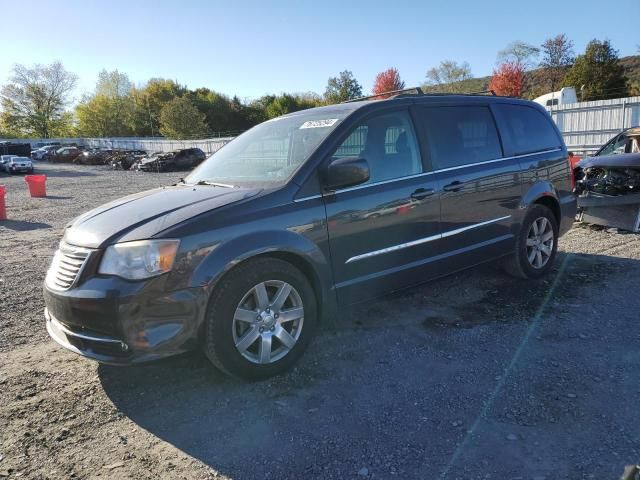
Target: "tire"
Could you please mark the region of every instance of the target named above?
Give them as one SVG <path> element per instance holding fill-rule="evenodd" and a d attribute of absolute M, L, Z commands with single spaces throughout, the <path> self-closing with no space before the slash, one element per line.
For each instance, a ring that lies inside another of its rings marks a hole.
<path fill-rule="evenodd" d="M 282 373 L 291 367 L 303 353 L 314 334 L 317 322 L 317 301 L 312 287 L 306 276 L 290 263 L 275 258 L 261 258 L 241 264 L 226 275 L 215 289 L 210 299 L 205 322 L 203 349 L 210 361 L 223 373 L 246 380 L 260 380 Z M 287 293 L 283 306 L 278 309 L 276 298 L 278 293 Z M 290 292 L 285 285 L 291 287 Z"/>
<path fill-rule="evenodd" d="M 526 214 L 519 233 L 516 239 L 515 251 L 505 260 L 504 269 L 512 276 L 524 279 L 535 279 L 544 276 L 552 267 L 557 253 L 558 233 L 558 223 L 554 214 L 548 207 L 535 203 Z M 536 229 L 540 232 L 544 225 L 544 231 L 536 235 Z M 547 238 L 552 234 L 550 241 L 542 239 Z"/>

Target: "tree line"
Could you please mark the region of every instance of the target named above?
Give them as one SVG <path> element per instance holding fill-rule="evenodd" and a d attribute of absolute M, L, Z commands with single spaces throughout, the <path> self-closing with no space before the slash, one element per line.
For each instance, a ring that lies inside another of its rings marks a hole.
<path fill-rule="evenodd" d="M 266 95 L 251 101 L 244 101 L 236 96 L 231 97 L 205 87 L 190 89 L 173 80 L 152 77 L 144 86 L 135 86 L 124 72 L 101 70 L 94 91 L 85 95 L 73 106 L 71 98 L 77 83 L 77 75 L 66 70 L 60 61 L 47 66 L 37 65 L 30 67 L 15 64 L 9 82 L 0 89 L 0 137 L 67 137 L 162 136 L 179 139 L 234 135 L 266 120 L 298 110 L 350 100 L 363 96 L 363 88 L 350 70 L 344 70 L 334 77 L 329 78 L 323 96 L 313 92 Z M 496 66 L 487 84 L 473 77 L 469 63 L 446 60 L 426 72 L 423 88 L 426 92 L 459 93 L 488 88 L 500 95 L 530 98 L 567 86 L 575 86 L 581 100 L 612 98 L 639 93 L 640 85 L 629 82 L 619 61 L 618 53 L 608 41 L 591 40 L 582 55 L 575 56 L 572 42 L 564 33 L 546 40 L 540 47 L 519 41 L 511 43 L 497 55 Z M 405 89 L 405 84 L 397 69 L 392 67 L 375 76 L 372 94 L 382 97 L 385 92 Z"/>
<path fill-rule="evenodd" d="M 575 87 L 580 101 L 596 100 L 621 97 L 640 94 L 640 81 L 636 80 L 632 82 L 626 77 L 624 66 L 620 65 L 618 52 L 608 40 L 601 41 L 593 38 L 587 45 L 583 54 L 575 56 L 573 42 L 564 34 L 560 34 L 544 41 L 539 47 L 522 41 L 513 42 L 497 54 L 496 65 L 491 76 L 487 79 L 474 78 L 468 63 L 445 60 L 427 72 L 427 81 L 423 87 L 429 92 L 457 93 L 468 91 L 489 89 L 500 95 L 532 99 L 549 92 L 557 91 L 563 87 Z"/>

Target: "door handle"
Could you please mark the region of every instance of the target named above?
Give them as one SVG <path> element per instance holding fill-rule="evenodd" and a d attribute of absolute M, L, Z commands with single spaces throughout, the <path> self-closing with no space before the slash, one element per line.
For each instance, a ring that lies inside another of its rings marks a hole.
<path fill-rule="evenodd" d="M 443 190 L 447 192 L 455 192 L 460 191 L 463 187 L 463 183 L 459 181 L 455 181 L 449 184 L 448 184 L 443 187 Z"/>
<path fill-rule="evenodd" d="M 416 190 L 410 195 L 412 199 L 417 200 L 421 200 L 425 198 L 434 194 L 435 190 L 432 188 L 420 188 Z"/>

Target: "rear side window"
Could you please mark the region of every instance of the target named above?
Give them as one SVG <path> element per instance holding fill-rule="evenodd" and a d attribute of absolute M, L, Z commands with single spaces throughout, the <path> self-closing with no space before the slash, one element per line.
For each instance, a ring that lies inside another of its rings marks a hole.
<path fill-rule="evenodd" d="M 553 126 L 551 118 L 537 109 L 525 105 L 495 104 L 495 110 L 507 155 L 520 155 L 553 149 L 561 146 L 561 141 Z"/>
<path fill-rule="evenodd" d="M 453 106 L 451 107 L 426 107 L 422 111 L 427 141 L 429 145 L 434 169 L 442 169 L 466 165 L 501 158 L 502 152 L 494 120 L 489 108 L 485 106 Z"/>

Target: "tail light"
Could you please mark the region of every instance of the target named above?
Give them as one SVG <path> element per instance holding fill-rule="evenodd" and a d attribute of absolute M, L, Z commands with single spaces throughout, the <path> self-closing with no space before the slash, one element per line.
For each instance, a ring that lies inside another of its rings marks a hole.
<path fill-rule="evenodd" d="M 575 187 L 576 180 L 575 175 L 575 169 L 577 165 L 582 159 L 582 158 L 571 153 L 570 152 L 568 159 L 569 167 L 569 171 L 571 191 L 573 191 Z"/>

